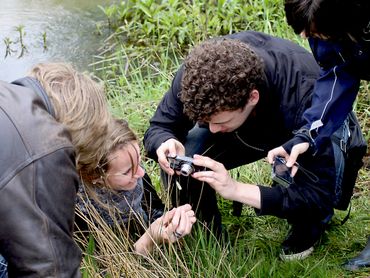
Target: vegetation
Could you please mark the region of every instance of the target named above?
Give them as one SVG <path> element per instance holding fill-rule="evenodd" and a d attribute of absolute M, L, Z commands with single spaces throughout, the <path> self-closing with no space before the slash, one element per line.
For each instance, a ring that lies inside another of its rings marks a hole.
<path fill-rule="evenodd" d="M 348 272 L 339 266 L 347 259 L 354 256 L 362 249 L 370 232 L 369 202 L 370 168 L 368 161 L 366 166 L 361 170 L 352 204 L 351 217 L 344 226 L 339 224 L 347 212 L 337 211 L 320 244 L 307 260 L 295 262 L 282 262 L 278 257 L 281 242 L 284 238 L 289 227 L 285 221 L 274 217 L 256 217 L 253 209 L 244 206 L 241 217 L 232 216 L 232 202 L 219 198 L 219 206 L 223 215 L 223 224 L 229 235 L 229 241 L 221 245 L 214 237 L 206 238 L 203 225 L 198 224 L 191 235 L 183 241 L 169 246 L 159 246 L 151 256 L 140 257 L 132 253 L 130 247 L 132 243 L 124 231 L 114 233 L 106 226 L 92 224 L 92 236 L 81 241 L 85 251 L 82 269 L 85 277 L 346 277 L 368 277 L 370 273 L 365 271 L 353 273 Z M 159 100 L 169 87 L 173 75 L 189 47 L 207 38 L 249 29 L 260 31 L 292 40 L 306 47 L 306 42 L 294 34 L 286 24 L 281 0 L 245 0 L 241 1 L 215 0 L 197 0 L 191 1 L 169 0 L 165 1 L 143 0 L 127 0 L 109 7 L 99 7 L 107 16 L 107 23 L 113 31 L 104 52 L 94 65 L 96 71 L 106 83 L 112 111 L 116 116 L 126 118 L 137 133 L 142 137 Z M 270 167 L 264 160 L 231 171 L 231 175 L 238 176 L 241 181 L 266 184 L 270 184 Z M 370 141 L 370 84 L 363 82 L 356 106 L 357 114 L 360 119 L 364 134 Z M 168 203 L 167 191 L 161 185 L 158 166 L 151 160 L 145 159 L 146 168 L 163 200 Z"/>
<path fill-rule="evenodd" d="M 28 51 L 27 47 L 24 41 L 24 37 L 26 36 L 25 28 L 23 24 L 19 25 L 14 28 L 17 33 L 18 33 L 18 38 L 15 40 L 10 39 L 12 38 L 6 37 L 3 40 L 5 47 L 5 53 L 4 58 L 7 58 L 7 56 L 11 56 L 13 53 L 17 53 L 17 50 L 12 48 L 13 47 L 10 46 L 19 44 L 20 50 L 18 57 L 19 58 L 23 57 Z"/>

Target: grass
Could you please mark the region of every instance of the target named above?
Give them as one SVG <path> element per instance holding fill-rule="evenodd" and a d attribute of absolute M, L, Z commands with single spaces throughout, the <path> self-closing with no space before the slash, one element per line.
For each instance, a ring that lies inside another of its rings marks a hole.
<path fill-rule="evenodd" d="M 232 216 L 232 202 L 219 198 L 219 205 L 223 218 L 223 223 L 229 234 L 229 241 L 222 246 L 213 238 L 207 238 L 201 224 L 196 225 L 191 235 L 180 243 L 167 246 L 158 246 L 152 255 L 145 257 L 139 257 L 130 251 L 131 241 L 124 233 L 114 234 L 108 227 L 91 225 L 93 238 L 87 238 L 81 243 L 84 247 L 84 257 L 82 268 L 84 277 L 282 277 L 370 277 L 369 269 L 353 273 L 345 270 L 339 266 L 347 259 L 356 255 L 363 248 L 370 233 L 369 199 L 370 193 L 370 164 L 368 155 L 367 166 L 361 169 L 352 203 L 351 218 L 343 225 L 339 224 L 347 212 L 337 211 L 320 244 L 309 258 L 300 262 L 283 262 L 278 259 L 280 244 L 289 228 L 285 221 L 271 216 L 257 217 L 250 207 L 244 206 L 241 217 Z M 292 40 L 307 48 L 307 42 L 295 35 L 285 22 L 282 1 L 278 0 L 218 1 L 156 1 L 152 0 L 138 1 L 128 0 L 114 6 L 101 8 L 106 14 L 113 33 L 107 42 L 109 51 L 104 51 L 93 66 L 97 74 L 105 81 L 113 114 L 127 119 L 141 139 L 160 99 L 169 87 L 174 73 L 190 46 L 209 37 L 250 29 L 261 31 Z M 230 171 L 234 177 L 238 176 L 241 181 L 265 184 L 270 184 L 270 167 L 264 160 Z M 355 107 L 359 119 L 366 139 L 370 141 L 370 90 L 369 83 L 363 82 Z M 163 200 L 168 203 L 168 196 L 161 183 L 157 164 L 145 157 L 146 168 Z"/>

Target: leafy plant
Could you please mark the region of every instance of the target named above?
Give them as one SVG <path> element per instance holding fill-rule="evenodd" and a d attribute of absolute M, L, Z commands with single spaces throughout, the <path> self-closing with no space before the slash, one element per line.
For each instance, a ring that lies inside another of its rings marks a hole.
<path fill-rule="evenodd" d="M 12 50 L 11 45 L 15 43 L 8 37 L 5 37 L 3 40 L 3 41 L 5 45 L 5 54 L 4 58 L 6 58 L 6 57 L 11 55 L 13 53 L 17 51 L 13 49 Z"/>
<path fill-rule="evenodd" d="M 19 34 L 18 43 L 20 44 L 21 50 L 19 55 L 18 58 L 20 58 L 27 52 L 27 48 L 24 42 L 24 38 L 26 34 L 24 30 L 24 25 L 18 25 L 20 26 L 16 26 L 15 29 L 18 33 Z"/>

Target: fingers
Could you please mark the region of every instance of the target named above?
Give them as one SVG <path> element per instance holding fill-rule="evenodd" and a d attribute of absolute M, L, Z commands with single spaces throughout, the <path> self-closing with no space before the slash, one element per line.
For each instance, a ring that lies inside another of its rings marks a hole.
<path fill-rule="evenodd" d="M 174 224 L 168 227 L 173 229 L 173 238 L 176 240 L 190 234 L 193 225 L 196 221 L 196 217 L 195 216 L 194 211 L 191 210 L 186 212 L 185 210 L 179 210 L 180 212 L 180 221 L 177 226 Z"/>
<path fill-rule="evenodd" d="M 302 154 L 307 151 L 309 147 L 309 143 L 305 142 L 304 143 L 300 143 L 296 145 L 294 145 L 291 151 L 289 158 L 287 159 L 287 163 L 286 163 L 288 167 L 292 167 L 296 162 L 297 159 L 300 154 Z"/>
<path fill-rule="evenodd" d="M 181 209 L 185 211 L 186 212 L 191 211 L 191 205 L 190 204 L 186 204 L 181 206 L 180 206 L 176 209 Z"/>
<path fill-rule="evenodd" d="M 217 178 L 216 177 L 216 173 L 213 171 L 202 171 L 200 172 L 196 172 L 192 174 L 192 177 L 200 181 L 208 183 L 209 185 L 215 189 L 216 189 L 214 185 L 213 186 L 213 182 L 215 182 Z"/>
<path fill-rule="evenodd" d="M 181 210 L 181 220 L 176 229 L 176 231 L 178 234 L 182 234 L 183 236 L 189 233 L 190 232 L 189 225 L 191 228 L 190 224 L 190 220 L 188 216 L 187 216 L 185 211 L 183 210 Z"/>
<path fill-rule="evenodd" d="M 194 212 L 192 212 L 191 208 L 192 207 L 188 204 L 186 204 L 176 208 L 172 218 L 171 221 L 172 224 L 176 227 L 178 226 L 181 221 L 182 212 L 188 213 L 189 211 L 191 215 L 191 211 L 193 214 L 194 216 Z"/>
<path fill-rule="evenodd" d="M 173 209 L 167 212 L 161 217 L 162 225 L 167 225 L 171 222 L 173 217 L 176 212 L 176 208 L 173 208 Z"/>
<path fill-rule="evenodd" d="M 177 208 L 176 207 L 175 212 L 171 220 L 171 224 L 175 227 L 177 227 L 179 225 L 181 217 L 181 212 L 184 210 Z"/>
<path fill-rule="evenodd" d="M 278 156 L 284 157 L 287 160 L 289 156 L 289 154 L 283 149 L 285 148 L 281 147 L 282 146 L 278 147 L 269 151 L 267 157 L 267 159 L 268 163 L 273 164 L 275 157 Z"/>
<path fill-rule="evenodd" d="M 160 166 L 167 174 L 172 175 L 174 174 L 174 172 L 170 167 L 169 163 L 167 159 L 167 155 L 169 151 L 167 141 L 163 143 L 160 146 L 156 151 L 158 159 L 158 164 L 159 162 Z"/>
<path fill-rule="evenodd" d="M 219 170 L 219 169 L 224 167 L 223 164 L 220 163 L 208 157 L 200 155 L 195 154 L 193 157 L 193 162 L 195 165 L 204 167 L 212 170 L 215 171 Z"/>
<path fill-rule="evenodd" d="M 174 242 L 179 239 L 187 235 L 191 232 L 192 226 L 196 221 L 195 212 L 191 208 L 189 204 L 184 205 L 173 209 L 162 216 L 152 223 L 148 231 L 155 242 L 167 241 L 168 242 Z"/>
<path fill-rule="evenodd" d="M 291 177 L 294 177 L 298 170 L 298 167 L 297 166 L 293 166 L 291 172 Z"/>
<path fill-rule="evenodd" d="M 295 166 L 298 156 L 303 153 L 307 151 L 309 147 L 309 143 L 303 142 L 305 143 L 300 143 L 296 145 L 294 145 L 292 149 L 290 154 L 289 154 L 285 151 L 283 147 L 280 146 L 280 147 L 273 149 L 268 152 L 267 159 L 270 164 L 272 164 L 276 156 L 280 156 L 285 158 L 287 167 L 292 168 L 291 174 L 292 178 L 296 173 L 299 167 Z"/>
<path fill-rule="evenodd" d="M 156 151 L 158 159 L 158 163 L 159 163 L 161 167 L 167 174 L 172 175 L 174 174 L 174 170 L 170 168 L 170 165 L 168 161 L 167 156 L 175 157 L 177 155 L 182 155 L 185 153 L 185 149 L 183 145 L 178 140 L 174 139 L 169 139 L 161 144 L 157 151 Z"/>
<path fill-rule="evenodd" d="M 195 212 L 191 208 L 190 204 L 186 204 L 172 210 L 172 216 L 171 220 L 165 228 L 164 226 L 164 233 L 162 233 L 162 239 L 167 240 L 173 242 L 187 235 L 191 232 L 192 226 L 196 221 Z"/>

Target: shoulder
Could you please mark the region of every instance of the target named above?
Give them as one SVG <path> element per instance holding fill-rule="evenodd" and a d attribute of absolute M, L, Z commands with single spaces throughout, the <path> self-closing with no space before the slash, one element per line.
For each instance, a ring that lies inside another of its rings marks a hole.
<path fill-rule="evenodd" d="M 0 156 L 3 160 L 0 164 L 0 171 L 2 176 L 6 173 L 15 172 L 17 168 L 24 167 L 32 162 L 58 150 L 64 149 L 70 151 L 73 147 L 70 138 L 69 132 L 46 111 L 40 101 L 32 90 L 23 87 L 0 82 L 0 139 L 2 146 L 0 149 Z"/>
<path fill-rule="evenodd" d="M 270 35 L 262 32 L 252 31 L 246 31 L 237 33 L 225 36 L 225 38 L 236 39 L 241 41 L 253 47 L 270 51 L 290 52 L 292 51 L 297 52 L 301 52 L 310 53 L 306 49 L 299 45 L 289 40 Z"/>

